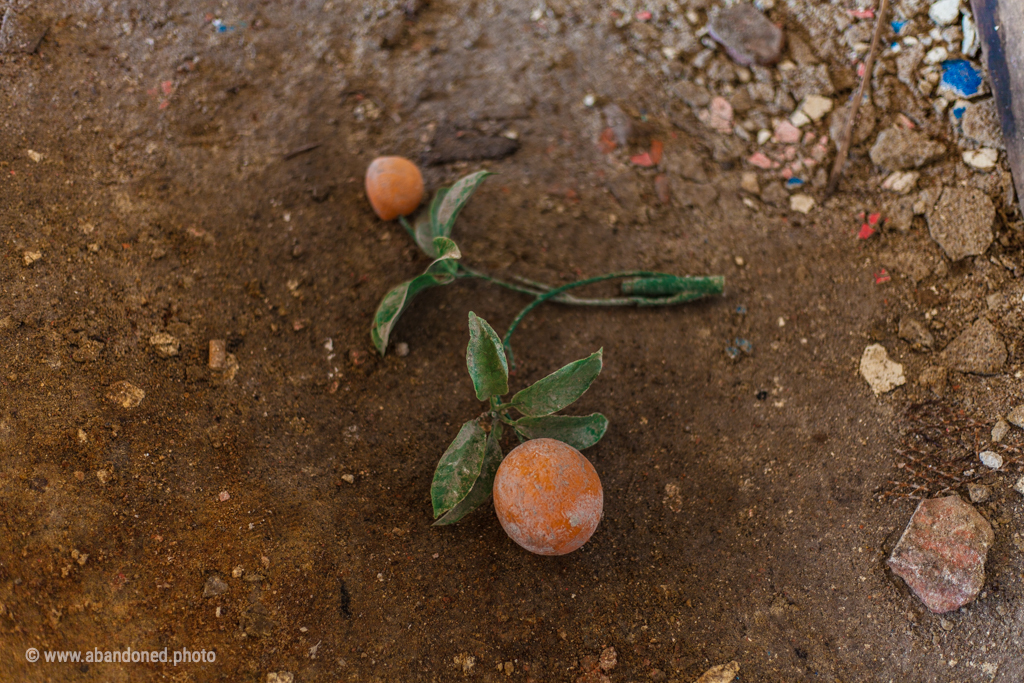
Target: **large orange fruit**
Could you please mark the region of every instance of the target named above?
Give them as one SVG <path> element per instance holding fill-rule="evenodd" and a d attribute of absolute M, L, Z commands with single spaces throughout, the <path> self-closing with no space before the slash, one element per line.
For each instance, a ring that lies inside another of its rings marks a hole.
<path fill-rule="evenodd" d="M 599 477 L 592 464 L 575 448 L 555 439 L 541 438 L 524 442 L 510 452 L 498 468 L 493 485 L 493 499 L 498 518 L 506 533 L 518 544 L 530 552 L 542 555 L 564 555 L 581 547 L 592 535 L 600 522 L 603 506 L 603 491 Z"/>
<path fill-rule="evenodd" d="M 365 180 L 366 193 L 375 212 L 382 220 L 392 220 L 400 216 L 405 216 L 413 212 L 421 203 L 424 193 L 424 185 L 421 172 L 414 163 L 402 157 L 391 156 L 375 158 L 367 170 Z"/>

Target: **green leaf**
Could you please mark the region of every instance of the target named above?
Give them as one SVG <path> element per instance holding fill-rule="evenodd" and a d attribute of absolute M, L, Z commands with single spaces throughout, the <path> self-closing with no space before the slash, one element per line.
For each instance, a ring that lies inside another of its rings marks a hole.
<path fill-rule="evenodd" d="M 438 190 L 433 199 L 429 208 L 429 214 L 432 233 L 433 237 L 442 236 L 448 236 L 450 232 L 446 234 L 441 231 L 441 224 L 438 219 L 438 215 L 440 210 L 441 205 L 450 188 L 443 187 Z"/>
<path fill-rule="evenodd" d="M 459 213 L 485 178 L 493 173 L 489 171 L 479 171 L 462 178 L 449 189 L 441 201 L 436 215 L 432 214 L 434 227 L 438 235 L 445 236 L 450 235 L 456 219 Z"/>
<path fill-rule="evenodd" d="M 454 274 L 457 267 L 456 260 L 460 258 L 461 254 L 456 244 L 448 238 L 436 238 L 432 243 L 440 257 L 429 265 L 425 273 L 399 285 L 388 292 L 382 299 L 375 314 L 371 330 L 371 339 L 382 357 L 385 353 L 390 335 L 398 319 L 415 296 L 420 292 L 430 287 L 448 284 L 454 280 Z"/>
<path fill-rule="evenodd" d="M 495 422 L 491 431 L 486 440 L 485 452 L 478 476 L 467 494 L 436 521 L 434 525 L 447 525 L 457 522 L 474 509 L 486 501 L 492 492 L 494 479 L 498 468 L 503 459 L 500 443 L 502 427 L 500 422 Z M 435 517 L 437 514 L 437 509 L 435 504 Z"/>
<path fill-rule="evenodd" d="M 588 357 L 569 364 L 514 395 L 509 404 L 528 417 L 545 416 L 560 410 L 574 402 L 584 394 L 602 369 L 602 361 L 603 349 Z"/>
<path fill-rule="evenodd" d="M 508 367 L 501 340 L 493 329 L 485 320 L 470 311 L 469 316 L 469 326 L 470 338 L 466 354 L 467 367 L 478 399 L 486 402 L 493 396 L 502 396 L 508 392 Z"/>
<path fill-rule="evenodd" d="M 434 237 L 429 210 L 420 213 L 414 222 L 413 227 L 413 231 L 416 243 L 424 253 L 432 258 L 437 258 L 437 253 L 433 245 L 433 239 Z"/>
<path fill-rule="evenodd" d="M 444 197 L 448 193 L 448 188 L 441 188 L 435 195 L 428 209 L 420 213 L 414 223 L 413 231 L 416 242 L 423 252 L 433 258 L 438 258 L 439 255 L 434 245 L 434 239 L 442 235 L 436 221 L 437 214 Z"/>
<path fill-rule="evenodd" d="M 538 438 L 553 438 L 568 444 L 579 450 L 583 450 L 597 443 L 604 435 L 608 426 L 608 420 L 600 412 L 585 416 L 572 416 L 552 415 L 541 417 L 524 417 L 512 423 L 517 435 L 526 440 Z"/>

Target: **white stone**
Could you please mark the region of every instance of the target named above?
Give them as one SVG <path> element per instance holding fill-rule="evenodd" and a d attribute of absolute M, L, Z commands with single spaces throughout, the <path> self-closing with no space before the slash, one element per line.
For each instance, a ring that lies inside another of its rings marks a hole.
<path fill-rule="evenodd" d="M 811 123 L 811 118 L 801 110 L 798 110 L 792 114 L 789 120 L 795 127 L 800 128 L 810 123 Z"/>
<path fill-rule="evenodd" d="M 42 154 L 36 151 L 29 149 L 27 152 L 28 157 L 33 161 L 37 163 L 41 162 L 43 158 Z"/>
<path fill-rule="evenodd" d="M 980 453 L 979 458 L 983 465 L 993 470 L 998 469 L 1003 466 L 1003 457 L 994 451 L 987 450 Z"/>
<path fill-rule="evenodd" d="M 984 148 L 977 150 L 966 150 L 962 155 L 963 161 L 968 165 L 976 169 L 984 171 L 990 171 L 995 168 L 998 161 L 998 151 L 990 148 Z"/>
<path fill-rule="evenodd" d="M 772 135 L 771 131 L 765 129 L 761 129 L 758 133 L 757 137 L 757 141 L 758 145 L 764 145 L 771 139 Z"/>
<path fill-rule="evenodd" d="M 1014 490 L 1024 496 L 1024 477 L 1020 477 L 1017 481 L 1013 486 Z"/>
<path fill-rule="evenodd" d="M 833 101 L 829 98 L 817 95 L 811 95 L 806 98 L 801 107 L 801 111 L 807 115 L 812 120 L 816 122 L 820 120 L 833 109 Z"/>
<path fill-rule="evenodd" d="M 960 0 L 939 0 L 933 3 L 929 9 L 929 17 L 932 21 L 940 26 L 948 26 L 956 21 L 960 13 Z"/>
<path fill-rule="evenodd" d="M 815 206 L 815 202 L 814 198 L 804 194 L 795 194 L 790 197 L 790 209 L 807 215 Z"/>
<path fill-rule="evenodd" d="M 901 194 L 907 194 L 914 189 L 921 173 L 914 171 L 895 171 L 882 182 L 882 188 Z"/>
<path fill-rule="evenodd" d="M 964 14 L 962 20 L 962 29 L 963 39 L 961 48 L 961 52 L 968 57 L 975 57 L 980 49 L 980 43 L 977 29 L 972 17 L 968 14 Z"/>
<path fill-rule="evenodd" d="M 933 48 L 927 52 L 924 58 L 924 62 L 927 64 L 932 65 L 938 64 L 948 59 L 948 52 L 944 46 L 938 46 Z"/>
<path fill-rule="evenodd" d="M 888 359 L 886 348 L 879 344 L 873 344 L 865 348 L 860 363 L 860 373 L 868 383 L 875 395 L 886 393 L 904 384 L 906 380 L 902 365 Z"/>
<path fill-rule="evenodd" d="M 42 252 L 28 250 L 23 253 L 23 261 L 24 265 L 29 266 L 42 258 Z"/>

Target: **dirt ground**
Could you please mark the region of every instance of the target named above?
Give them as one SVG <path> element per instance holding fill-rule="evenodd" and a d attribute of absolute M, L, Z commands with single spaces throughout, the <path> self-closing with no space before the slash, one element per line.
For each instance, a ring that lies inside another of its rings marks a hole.
<path fill-rule="evenodd" d="M 1020 496 L 1011 489 L 1019 464 L 987 476 L 994 499 L 979 509 L 996 524 L 984 591 L 974 604 L 942 617 L 929 613 L 884 563 L 916 503 L 895 484 L 911 405 L 924 401 L 965 429 L 961 446 L 968 459 L 1020 393 L 1018 302 L 995 321 L 1010 349 L 1005 369 L 991 377 L 951 373 L 941 397 L 916 382 L 939 353 L 914 351 L 896 335 L 901 317 L 931 312 L 938 349 L 992 306 L 987 294 L 1015 291 L 1015 271 L 985 256 L 949 263 L 918 217 L 907 232 L 887 228 L 859 241 L 857 212 L 886 209 L 880 173 L 857 145 L 840 192 L 802 215 L 740 189 L 753 143 L 706 128 L 674 88 L 692 75 L 685 58 L 661 62 L 640 22 L 617 26 L 647 5 L 432 0 L 407 17 L 395 1 L 222 2 L 118 0 L 16 2 L 11 7 L 50 26 L 38 52 L 0 58 L 0 681 L 265 681 L 270 672 L 291 672 L 295 681 L 575 681 L 592 670 L 605 647 L 618 653 L 611 681 L 693 681 L 711 666 L 738 661 L 738 681 L 1013 681 L 1024 677 Z M 455 228 L 466 262 L 492 273 L 560 283 L 613 270 L 639 268 L 727 276 L 726 296 L 673 309 L 573 309 L 549 304 L 532 313 L 513 339 L 520 365 L 513 390 L 603 346 L 606 369 L 579 404 L 579 412 L 603 411 L 612 423 L 604 440 L 587 452 L 605 485 L 605 516 L 592 541 L 559 559 L 528 555 L 507 538 L 488 504 L 454 527 L 432 528 L 428 486 L 437 460 L 462 422 L 481 411 L 464 369 L 468 311 L 475 311 L 503 332 L 527 297 L 466 281 L 424 293 L 402 318 L 393 337 L 411 352 L 377 357 L 367 332 L 384 292 L 427 265 L 399 225 L 376 219 L 362 192 L 362 174 L 373 156 L 398 153 L 419 160 L 460 145 L 455 130 L 521 143 L 504 159 L 424 165 L 429 191 L 481 167 L 494 170 Z M 25 650 L 115 650 L 214 650 L 214 663 L 128 665 L 27 662 Z M 907 369 L 908 384 L 877 398 L 857 372 L 862 351 L 876 341 Z M 636 127 L 628 148 L 605 154 L 597 145 L 608 103 L 617 103 Z M 1000 172 L 976 178 L 953 153 L 921 183 L 970 182 L 998 194 Z M 908 110 L 937 139 L 951 140 L 943 116 L 892 94 L 880 120 Z M 991 255 L 1014 259 L 1020 244 L 1015 208 L 1001 208 Z M 216 373 L 206 367 L 209 340 L 225 339 L 238 367 Z M 703 25 L 708 2 L 660 2 L 650 27 L 692 8 Z M 637 168 L 628 159 L 655 138 L 665 142 L 662 169 Z M 806 3 L 790 0 L 768 14 L 796 36 Z M 856 86 L 852 63 L 829 62 L 842 99 Z M 145 392 L 140 405 L 128 409 L 111 400 L 123 381 Z M 181 342 L 179 354 L 165 358 L 150 339 L 162 332 Z M 740 336 L 754 351 L 733 361 L 724 351 Z M 659 201 L 654 178 L 665 173 L 673 199 Z"/>

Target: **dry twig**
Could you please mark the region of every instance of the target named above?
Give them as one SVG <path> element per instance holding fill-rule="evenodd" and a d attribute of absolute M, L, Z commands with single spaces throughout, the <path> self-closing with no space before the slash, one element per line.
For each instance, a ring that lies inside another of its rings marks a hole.
<path fill-rule="evenodd" d="M 867 59 L 864 64 L 865 68 L 861 83 L 850 109 L 849 115 L 846 122 L 837 155 L 825 194 L 826 198 L 832 195 L 836 188 L 848 155 L 858 112 L 869 83 L 871 82 L 874 62 L 877 54 L 883 28 L 885 24 L 885 18 L 888 12 L 889 0 L 882 0 L 876 19 L 876 25 Z"/>

